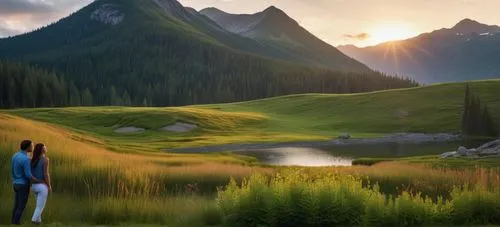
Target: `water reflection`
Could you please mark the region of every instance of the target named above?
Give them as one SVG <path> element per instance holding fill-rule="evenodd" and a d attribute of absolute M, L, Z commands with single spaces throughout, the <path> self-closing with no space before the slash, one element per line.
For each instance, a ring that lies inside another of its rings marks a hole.
<path fill-rule="evenodd" d="M 418 143 L 397 143 L 393 142 L 389 143 L 367 144 L 336 145 L 332 146 L 316 147 L 321 150 L 326 151 L 331 155 L 344 156 L 357 158 L 361 157 L 382 158 L 394 158 L 429 155 L 436 155 L 455 150 L 461 145 L 461 141 L 454 141 L 452 142 L 440 142 Z"/>
<path fill-rule="evenodd" d="M 309 167 L 330 166 L 352 166 L 352 158 L 336 156 L 333 155 L 328 152 L 319 149 L 311 148 L 305 148 L 286 147 L 280 148 L 258 150 L 242 151 L 237 153 L 256 157 L 261 163 L 270 165 L 289 166 L 305 166 Z"/>
<path fill-rule="evenodd" d="M 367 144 L 350 144 L 326 146 L 321 146 L 312 148 L 302 147 L 287 147 L 263 149 L 255 149 L 240 151 L 236 151 L 237 153 L 250 156 L 256 157 L 261 163 L 270 165 L 291 166 L 351 166 L 354 159 L 362 157 L 385 158 L 394 158 L 429 155 L 438 155 L 450 151 L 456 150 L 464 142 L 458 141 L 451 142 L 412 143 L 389 143 Z"/>

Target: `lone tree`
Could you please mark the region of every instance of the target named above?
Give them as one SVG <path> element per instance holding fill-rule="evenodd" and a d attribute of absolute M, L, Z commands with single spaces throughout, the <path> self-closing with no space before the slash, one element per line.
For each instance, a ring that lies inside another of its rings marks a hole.
<path fill-rule="evenodd" d="M 482 107 L 479 97 L 473 95 L 470 91 L 469 85 L 467 83 L 465 91 L 464 111 L 462 117 L 462 136 L 467 136 L 495 137 L 499 135 L 498 130 L 489 110 L 487 106 Z"/>

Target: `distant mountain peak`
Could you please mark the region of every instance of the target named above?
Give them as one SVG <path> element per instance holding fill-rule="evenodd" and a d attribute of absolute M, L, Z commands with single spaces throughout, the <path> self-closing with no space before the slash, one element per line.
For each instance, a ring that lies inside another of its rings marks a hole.
<path fill-rule="evenodd" d="M 464 18 L 466 19 L 463 19 L 456 24 L 456 26 L 471 25 L 475 25 L 480 24 L 479 22 L 468 18 Z"/>
<path fill-rule="evenodd" d="M 458 22 L 453 28 L 458 29 L 463 28 L 467 28 L 476 26 L 480 26 L 484 24 L 482 24 L 477 21 L 467 18 Z"/>
<path fill-rule="evenodd" d="M 452 31 L 459 33 L 463 33 L 467 34 L 474 33 L 480 33 L 489 32 L 489 31 L 498 29 L 498 27 L 496 26 L 491 26 L 484 24 L 480 23 L 477 21 L 467 18 L 466 18 L 457 23 L 454 27 L 451 28 Z"/>
<path fill-rule="evenodd" d="M 263 11 L 265 12 L 283 12 L 282 10 L 278 8 L 273 5 L 270 6 Z"/>
<path fill-rule="evenodd" d="M 284 11 L 274 6 L 271 6 L 267 8 L 261 12 L 268 15 L 276 16 L 280 16 L 292 19 L 284 12 Z"/>
<path fill-rule="evenodd" d="M 275 6 L 270 6 L 262 11 L 252 14 L 233 14 L 225 12 L 215 8 L 207 8 L 200 11 L 200 13 L 212 20 L 224 29 L 232 33 L 251 39 L 263 44 L 275 53 L 284 56 L 293 61 L 308 64 L 318 65 L 339 70 L 354 71 L 371 71 L 368 67 L 345 55 L 334 47 L 323 41 L 312 34 L 304 28 L 295 20 L 280 9 Z"/>
<path fill-rule="evenodd" d="M 209 12 L 223 13 L 227 13 L 215 7 L 208 7 L 203 9 L 199 12 L 204 12 L 202 11 Z"/>
<path fill-rule="evenodd" d="M 193 13 L 193 14 L 199 12 L 197 10 L 191 7 L 185 7 L 185 8 L 188 12 Z"/>
<path fill-rule="evenodd" d="M 282 10 L 274 6 L 270 6 L 260 13 L 260 14 L 264 15 L 263 19 L 260 23 L 270 23 L 284 25 L 289 24 L 287 23 L 298 25 L 298 23 L 285 12 Z"/>

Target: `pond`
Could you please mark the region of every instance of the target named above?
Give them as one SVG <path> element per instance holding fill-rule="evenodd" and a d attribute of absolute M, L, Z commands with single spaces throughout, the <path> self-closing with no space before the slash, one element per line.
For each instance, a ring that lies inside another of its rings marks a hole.
<path fill-rule="evenodd" d="M 438 155 L 450 151 L 456 150 L 463 143 L 460 141 L 454 141 L 452 142 L 407 143 L 392 143 L 333 145 L 313 147 L 284 147 L 265 149 L 256 149 L 237 151 L 233 153 L 256 157 L 260 163 L 271 165 L 290 166 L 306 166 L 310 167 L 329 166 L 351 166 L 354 159 L 363 157 L 368 158 L 389 158 L 406 157 L 428 155 Z"/>

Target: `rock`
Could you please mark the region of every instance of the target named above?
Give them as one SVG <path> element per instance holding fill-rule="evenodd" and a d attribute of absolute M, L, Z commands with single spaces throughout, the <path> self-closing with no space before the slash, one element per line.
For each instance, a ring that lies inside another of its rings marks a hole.
<path fill-rule="evenodd" d="M 350 139 L 351 137 L 352 136 L 348 133 L 343 133 L 337 137 L 339 138 L 337 139 Z"/>
<path fill-rule="evenodd" d="M 496 147 L 498 148 L 491 148 L 482 150 L 480 154 L 483 155 L 491 155 L 500 154 L 500 147 Z"/>
<path fill-rule="evenodd" d="M 449 152 L 447 152 L 440 155 L 440 158 L 448 158 L 460 156 L 460 155 L 457 154 L 457 152 L 453 151 Z"/>
<path fill-rule="evenodd" d="M 500 148 L 500 139 L 498 140 L 494 140 L 496 141 L 489 142 L 477 148 L 477 149 L 480 153 L 481 151 L 486 149 L 497 148 L 497 149 Z"/>
<path fill-rule="evenodd" d="M 172 125 L 167 126 L 160 129 L 161 131 L 178 132 L 188 132 L 198 128 L 198 126 L 193 124 L 183 123 L 179 122 Z"/>
<path fill-rule="evenodd" d="M 125 16 L 121 11 L 120 13 L 118 6 L 114 4 L 104 4 L 90 14 L 90 19 L 93 20 L 101 22 L 105 24 L 114 25 L 116 25 L 122 22 Z"/>
<path fill-rule="evenodd" d="M 462 146 L 460 146 L 457 151 L 456 153 L 463 156 L 467 155 L 469 152 L 470 151 L 466 148 Z"/>
<path fill-rule="evenodd" d="M 141 128 L 139 128 L 131 126 L 132 127 L 125 127 L 119 128 L 114 130 L 115 133 L 140 133 L 145 131 L 145 129 Z"/>
<path fill-rule="evenodd" d="M 462 146 L 458 148 L 456 152 L 447 152 L 440 155 L 441 158 L 458 157 L 478 158 L 481 157 L 493 157 L 500 156 L 500 140 L 494 140 L 496 141 L 489 142 L 477 148 L 473 149 L 468 149 Z"/>
<path fill-rule="evenodd" d="M 475 148 L 470 149 L 468 151 L 468 155 L 478 155 L 479 153 L 479 151 Z"/>

